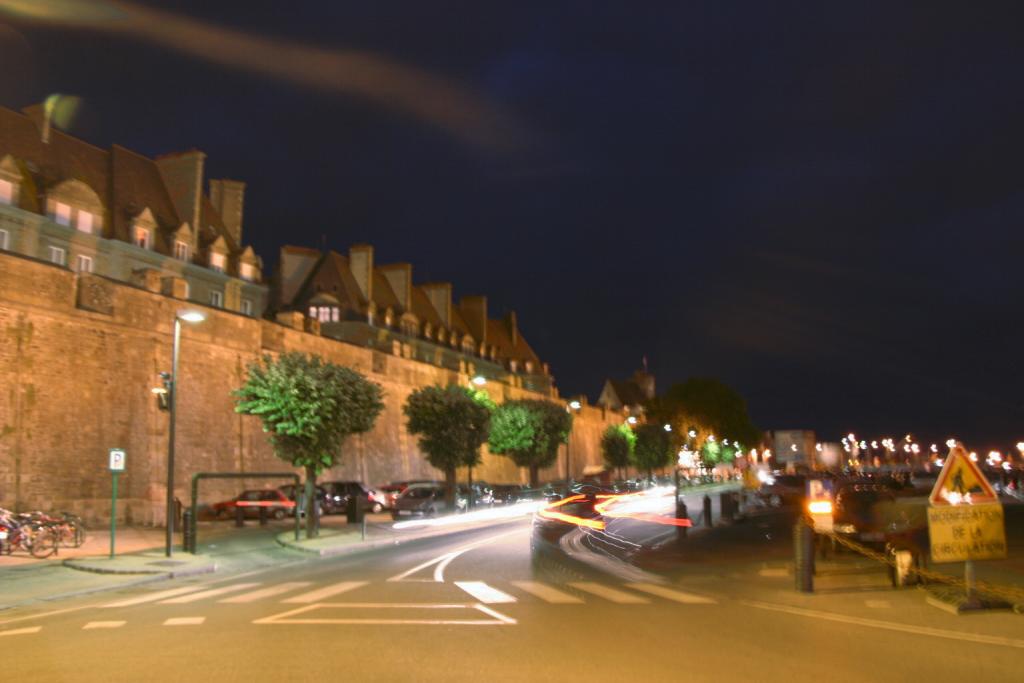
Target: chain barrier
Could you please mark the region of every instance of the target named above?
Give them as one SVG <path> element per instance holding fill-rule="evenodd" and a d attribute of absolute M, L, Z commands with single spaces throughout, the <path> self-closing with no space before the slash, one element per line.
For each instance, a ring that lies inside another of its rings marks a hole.
<path fill-rule="evenodd" d="M 830 538 L 835 542 L 856 552 L 868 558 L 885 564 L 893 569 L 897 569 L 897 563 L 894 554 L 879 552 L 838 534 L 834 532 L 815 532 L 822 536 Z M 975 592 L 986 595 L 1015 604 L 1024 604 L 1024 589 L 999 585 L 984 581 L 975 581 L 973 585 Z M 929 582 L 942 583 L 966 591 L 966 582 L 961 578 L 911 565 L 906 570 L 911 574 Z M 810 520 L 803 518 L 804 524 L 814 527 Z"/>

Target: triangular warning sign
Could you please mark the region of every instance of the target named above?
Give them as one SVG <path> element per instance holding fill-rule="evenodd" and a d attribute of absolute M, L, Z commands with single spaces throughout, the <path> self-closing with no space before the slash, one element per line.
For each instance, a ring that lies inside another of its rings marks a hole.
<path fill-rule="evenodd" d="M 929 498 L 929 505 L 981 504 L 998 502 L 998 496 L 975 462 L 971 460 L 961 445 L 952 447 Z"/>

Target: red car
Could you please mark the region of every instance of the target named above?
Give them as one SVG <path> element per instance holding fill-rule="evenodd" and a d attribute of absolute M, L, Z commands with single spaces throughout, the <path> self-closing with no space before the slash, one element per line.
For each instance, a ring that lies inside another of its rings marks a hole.
<path fill-rule="evenodd" d="M 245 517 L 258 517 L 261 508 L 266 508 L 270 517 L 280 520 L 289 515 L 293 514 L 295 503 L 279 490 L 273 489 L 269 490 L 246 490 L 234 499 L 214 504 L 211 508 L 212 513 L 221 518 L 229 518 L 235 516 L 237 508 L 243 508 Z"/>

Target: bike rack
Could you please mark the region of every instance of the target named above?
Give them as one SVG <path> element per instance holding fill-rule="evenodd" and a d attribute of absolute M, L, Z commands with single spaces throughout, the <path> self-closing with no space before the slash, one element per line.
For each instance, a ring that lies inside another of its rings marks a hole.
<path fill-rule="evenodd" d="M 196 555 L 197 537 L 198 487 L 201 479 L 250 479 L 267 478 L 276 479 L 287 478 L 293 481 L 297 490 L 300 484 L 300 476 L 292 472 L 264 472 L 242 473 L 225 473 L 201 472 L 193 475 L 191 483 L 191 502 L 190 506 L 191 518 L 189 522 L 190 530 L 190 546 L 184 550 Z M 294 533 L 296 542 L 300 537 L 300 517 L 296 512 Z"/>

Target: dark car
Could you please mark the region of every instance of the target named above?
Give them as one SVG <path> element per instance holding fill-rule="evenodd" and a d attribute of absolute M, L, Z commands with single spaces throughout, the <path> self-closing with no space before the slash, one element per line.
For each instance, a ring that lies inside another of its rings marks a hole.
<path fill-rule="evenodd" d="M 492 486 L 492 497 L 494 505 L 509 505 L 532 500 L 528 487 L 520 484 L 497 484 Z"/>
<path fill-rule="evenodd" d="M 377 513 L 381 512 L 385 506 L 383 495 L 367 488 L 360 482 L 354 481 L 329 481 L 321 483 L 326 492 L 325 514 L 343 513 L 347 510 L 351 500 L 355 498 L 363 510 L 367 510 Z"/>
<path fill-rule="evenodd" d="M 442 512 L 453 512 L 465 510 L 467 499 L 461 495 L 456 496 L 455 506 L 452 510 L 446 501 L 444 483 L 417 483 L 409 486 L 396 500 L 392 516 L 396 520 L 412 517 L 433 517 Z"/>
<path fill-rule="evenodd" d="M 305 488 L 303 484 L 296 485 L 291 484 L 278 487 L 278 489 L 285 497 L 301 506 L 304 494 Z M 327 514 L 327 492 L 322 486 L 316 485 L 316 498 L 323 514 Z M 299 512 L 300 516 L 305 514 L 304 508 Z"/>
<path fill-rule="evenodd" d="M 242 509 L 246 517 L 258 517 L 261 508 L 267 509 L 269 515 L 275 519 L 281 519 L 294 512 L 295 502 L 289 499 L 282 491 L 275 489 L 273 490 L 246 490 L 233 499 L 214 504 L 211 508 L 212 513 L 218 517 L 225 518 L 233 517 L 238 509 Z"/>
<path fill-rule="evenodd" d="M 885 540 L 888 527 L 882 505 L 893 502 L 896 498 L 893 489 L 886 484 L 874 482 L 856 482 L 843 485 L 835 496 L 835 507 L 833 515 L 835 533 L 850 537 L 864 543 L 881 543 Z"/>
<path fill-rule="evenodd" d="M 806 495 L 807 479 L 806 475 L 788 474 L 774 474 L 769 481 L 762 485 L 759 491 L 761 496 L 771 505 L 775 507 L 786 505 L 798 505 Z"/>

